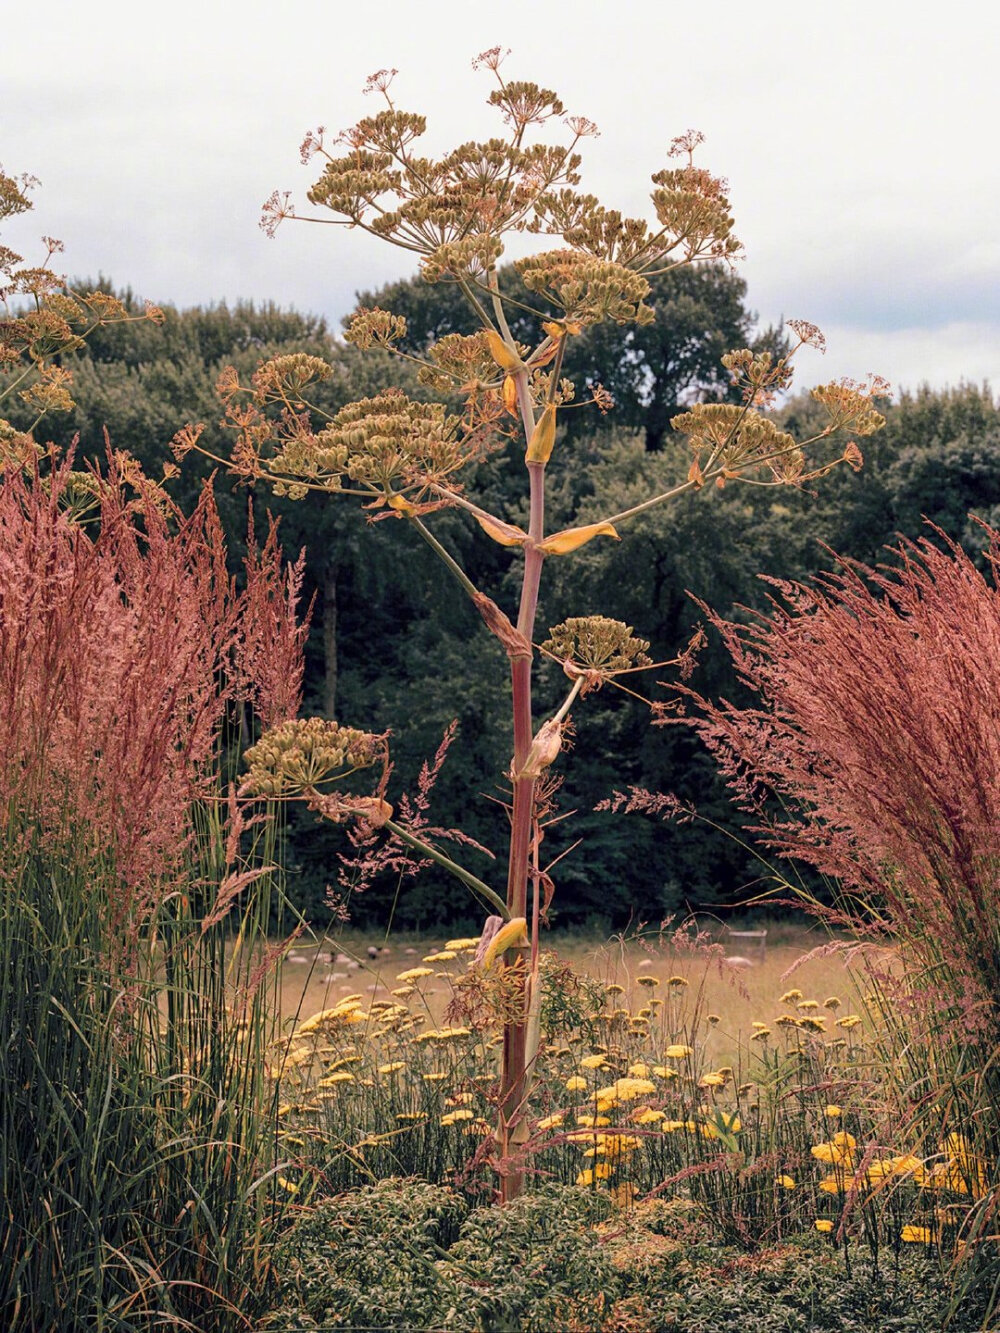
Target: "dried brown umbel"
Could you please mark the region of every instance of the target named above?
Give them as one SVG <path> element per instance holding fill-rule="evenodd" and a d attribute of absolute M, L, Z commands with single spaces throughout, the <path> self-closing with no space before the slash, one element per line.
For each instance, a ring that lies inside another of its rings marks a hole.
<path fill-rule="evenodd" d="M 571 618 L 550 629 L 550 636 L 541 646 L 542 651 L 582 672 L 594 671 L 605 677 L 651 663 L 647 653 L 650 644 L 634 636 L 632 628 L 617 620 L 598 615 Z"/>
<path fill-rule="evenodd" d="M 267 731 L 257 743 L 246 751 L 245 758 L 249 772 L 241 787 L 241 794 L 271 797 L 298 795 L 333 781 L 341 780 L 375 764 L 384 752 L 384 739 L 357 729 L 342 726 L 333 720 L 312 718 L 283 722 Z"/>

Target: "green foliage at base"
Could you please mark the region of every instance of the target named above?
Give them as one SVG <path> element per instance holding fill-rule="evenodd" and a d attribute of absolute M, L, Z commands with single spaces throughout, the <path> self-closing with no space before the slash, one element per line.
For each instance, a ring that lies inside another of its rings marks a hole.
<path fill-rule="evenodd" d="M 950 1320 L 949 1298 L 937 1257 L 912 1246 L 875 1264 L 871 1258 L 809 1233 L 751 1253 L 706 1239 L 704 1228 L 682 1201 L 642 1203 L 628 1212 L 609 1215 L 607 1199 L 570 1188 L 549 1185 L 505 1208 L 486 1206 L 470 1211 L 454 1191 L 413 1180 L 386 1180 L 307 1211 L 285 1240 L 281 1304 L 259 1325 L 259 1333 L 291 1333 L 295 1330 L 453 1330 L 458 1333 L 532 1333 L 557 1329 L 572 1333 L 883 1333 L 971 1333 L 982 1328 L 985 1304 L 970 1295 Z"/>

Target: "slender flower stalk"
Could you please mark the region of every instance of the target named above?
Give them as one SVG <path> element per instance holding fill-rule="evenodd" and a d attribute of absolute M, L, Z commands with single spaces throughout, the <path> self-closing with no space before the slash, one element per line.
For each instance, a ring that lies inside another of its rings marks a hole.
<path fill-rule="evenodd" d="M 534 128 L 564 117 L 564 106 L 553 91 L 523 81 L 507 82 L 500 71 L 504 53 L 496 47 L 476 59 L 496 82 L 489 100 L 505 122 L 506 137 L 465 144 L 435 161 L 414 151 L 426 128 L 424 117 L 399 109 L 392 95 L 393 71 L 378 71 L 367 84 L 382 108 L 329 142 L 321 130 L 307 135 L 302 158 L 323 164 L 308 200 L 323 213 L 416 254 L 427 282 L 451 281 L 468 301 L 475 333 L 447 335 L 421 355 L 406 345 L 406 320 L 388 310 L 359 308 L 345 335 L 358 348 L 380 347 L 419 364 L 418 381 L 449 396 L 447 403 L 418 402 L 393 389 L 325 415 L 311 399 L 311 386 L 331 373 L 319 359 L 295 355 L 266 362 L 246 385 L 230 370 L 220 381 L 227 417 L 236 435 L 232 469 L 246 479 L 266 480 L 294 500 L 314 491 L 363 496 L 373 517 L 408 520 L 460 584 L 509 658 L 513 739 L 509 844 L 504 897 L 438 850 L 408 820 L 367 820 L 364 841 L 377 828 L 446 869 L 511 920 L 531 921 L 529 941 L 506 950 L 513 997 L 505 1004 L 498 1123 L 501 1195 L 512 1200 L 523 1186 L 527 1101 L 540 998 L 538 933 L 543 921 L 537 886 L 552 879 L 539 863 L 546 769 L 557 759 L 570 710 L 592 690 L 644 660 L 645 647 L 626 626 L 599 616 L 566 623 L 552 642 L 574 684 L 558 712 L 535 730 L 533 683 L 537 609 L 544 564 L 603 535 L 618 539 L 614 524 L 712 483 L 796 484 L 844 460 L 856 466 L 861 456 L 853 442 L 815 463 L 759 411 L 790 383 L 793 351 L 823 341 L 813 325 L 792 322 L 797 348 L 778 360 L 742 348 L 723 359 L 742 400 L 736 404 L 696 404 L 673 422 L 691 455 L 687 481 L 605 520 L 546 534 L 546 466 L 558 440 L 558 414 L 576 391 L 561 374 L 568 340 L 600 322 L 648 324 L 649 278 L 685 264 L 732 261 L 740 254 L 724 182 L 694 163 L 701 136 L 691 131 L 673 141 L 669 155 L 679 161 L 652 175 L 654 221 L 622 217 L 579 190 L 580 142 L 597 131 L 584 117 L 567 117 L 568 143 L 531 142 Z M 471 580 L 432 532 L 431 516 L 445 506 L 469 515 L 490 540 L 523 553 L 516 621 Z M 525 451 L 528 530 L 484 508 L 463 492 L 461 471 L 504 439 Z M 831 418 L 817 445 L 839 430 L 867 434 L 881 423 L 872 401 L 888 388 L 881 380 L 862 386 L 846 382 L 815 391 Z M 527 299 L 513 299 L 501 286 L 499 267 L 508 236 L 527 233 L 548 237 L 554 247 L 515 261 Z M 287 195 L 274 194 L 264 208 L 264 231 L 298 216 Z M 531 344 L 522 345 L 511 330 L 510 310 L 537 321 Z M 336 795 L 317 807 L 339 820 L 351 809 L 351 797 Z M 197 444 L 197 430 L 189 426 L 174 441 L 179 455 Z M 354 804 L 357 815 L 380 808 L 382 789 Z M 585 401 L 608 407 L 607 395 L 597 390 Z M 529 883 L 537 890 L 529 914 Z"/>

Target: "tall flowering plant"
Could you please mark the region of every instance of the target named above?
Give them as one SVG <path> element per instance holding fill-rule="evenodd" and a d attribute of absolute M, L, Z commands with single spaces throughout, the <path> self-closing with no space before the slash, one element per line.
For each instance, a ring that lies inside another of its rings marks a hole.
<path fill-rule="evenodd" d="M 424 281 L 454 283 L 468 302 L 473 333 L 446 335 L 417 360 L 419 382 L 443 401 L 418 401 L 392 388 L 324 417 L 310 397 L 310 386 L 331 373 L 316 357 L 281 357 L 262 366 L 248 385 L 227 372 L 219 386 L 237 440 L 230 466 L 295 499 L 315 490 L 361 500 L 374 520 L 406 521 L 437 554 L 509 657 L 513 726 L 506 884 L 490 887 L 389 813 L 382 787 L 363 804 L 338 796 L 332 807 L 310 781 L 296 789 L 334 812 L 368 821 L 460 877 L 490 912 L 478 966 L 506 968 L 514 999 L 506 999 L 498 1127 L 503 1197 L 512 1198 L 521 1188 L 520 1148 L 526 1140 L 525 1107 L 537 1039 L 539 918 L 555 885 L 540 859 L 541 825 L 551 796 L 550 769 L 560 755 L 572 708 L 617 675 L 648 663 L 645 644 L 623 623 L 600 616 L 572 618 L 539 643 L 535 619 L 544 565 L 595 540 L 620 540 L 620 528 L 636 515 L 708 486 L 748 480 L 761 484 L 800 484 L 842 462 L 858 467 L 862 455 L 850 435 L 866 435 L 882 424 L 872 400 L 886 389 L 884 382 L 830 384 L 815 392 L 829 419 L 815 438 L 797 442 L 761 412 L 791 380 L 791 359 L 737 349 L 724 359 L 742 401 L 732 404 L 695 404 L 673 422 L 688 461 L 686 479 L 662 494 L 583 526 L 551 532 L 546 525 L 546 468 L 559 443 L 560 417 L 573 407 L 611 408 L 609 395 L 597 385 L 582 402 L 562 370 L 568 340 L 601 321 L 644 324 L 654 317 L 646 302 L 651 278 L 688 264 L 735 261 L 742 249 L 734 234 L 726 184 L 694 161 L 702 136 L 691 131 L 671 143 L 671 164 L 652 175 L 652 220 L 627 217 L 579 189 L 580 145 L 597 130 L 585 117 L 569 116 L 554 91 L 502 75 L 503 52 L 496 47 L 476 59 L 495 84 L 488 99 L 503 123 L 498 137 L 465 143 L 437 159 L 421 154 L 425 117 L 398 109 L 391 92 L 394 71 L 378 71 L 366 87 L 380 108 L 331 140 L 321 128 L 305 137 L 301 157 L 322 162 L 322 172 L 308 195 L 321 220 L 361 229 L 416 256 Z M 521 596 L 510 614 L 474 582 L 434 532 L 434 516 L 444 509 L 460 510 L 485 538 L 506 548 L 521 561 Z M 463 469 L 498 447 L 523 451 L 528 520 L 524 525 L 484 507 L 462 486 Z M 361 308 L 345 334 L 354 346 L 402 352 L 406 321 L 389 310 Z M 540 652 L 562 664 L 570 683 L 565 699 L 537 716 L 532 675 Z M 510 237 L 549 237 L 549 247 L 514 261 L 527 297 L 515 300 L 501 286 L 497 270 Z M 264 230 L 298 217 L 289 196 L 275 193 L 265 206 Z M 512 308 L 536 321 L 530 342 L 514 338 L 507 318 Z M 815 326 L 793 321 L 796 345 L 823 345 Z M 179 454 L 198 444 L 198 427 L 188 427 L 176 439 Z M 562 142 L 542 140 L 558 126 Z"/>

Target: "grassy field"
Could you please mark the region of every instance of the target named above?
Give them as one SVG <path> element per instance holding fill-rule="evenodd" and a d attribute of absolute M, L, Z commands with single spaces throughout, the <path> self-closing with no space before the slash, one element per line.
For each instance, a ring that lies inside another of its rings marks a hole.
<path fill-rule="evenodd" d="M 860 997 L 843 949 L 808 957 L 830 942 L 823 929 L 784 922 L 764 922 L 752 928 L 768 930 L 765 942 L 729 937 L 719 929 L 717 946 L 711 950 L 681 951 L 654 936 L 601 938 L 580 933 L 552 932 L 543 944 L 575 969 L 608 985 L 623 987 L 625 999 L 655 990 L 644 978 L 655 978 L 657 995 L 682 994 L 688 1012 L 714 1018 L 712 1037 L 716 1059 L 730 1058 L 753 1031 L 752 1022 L 770 1022 L 791 1006 L 780 998 L 793 988 L 820 1006 L 832 996 L 841 1000 L 840 1015 L 859 1010 Z M 297 944 L 282 967 L 283 1017 L 292 1021 L 333 1005 L 349 994 L 359 994 L 365 1001 L 386 999 L 399 983 L 396 976 L 446 947 L 448 934 L 401 934 L 385 939 L 348 930 L 335 936 Z M 452 996 L 450 977 L 462 973 L 467 954 L 443 966 L 420 987 L 420 1003 L 427 1006 L 429 1022 L 439 1023 Z M 684 977 L 686 987 L 669 987 L 670 978 Z"/>

